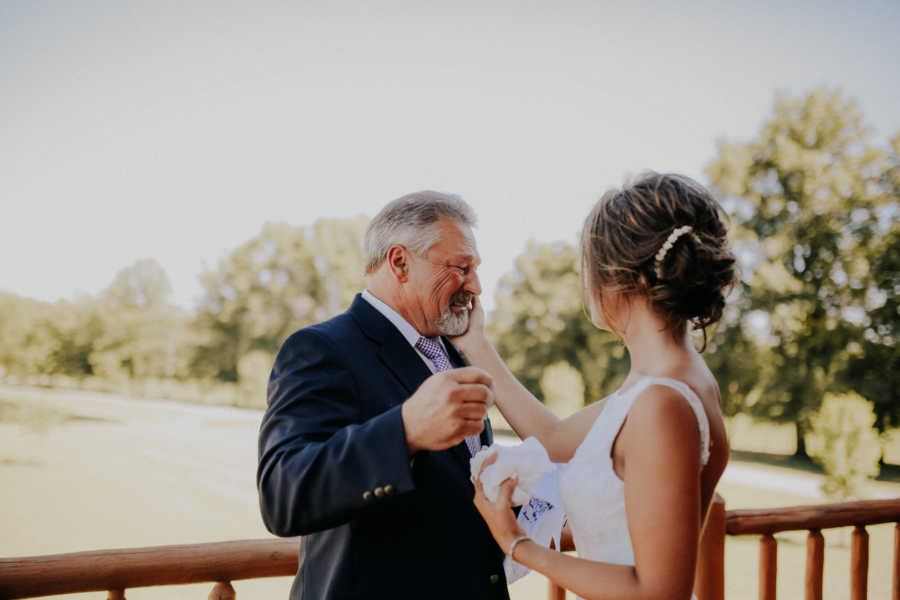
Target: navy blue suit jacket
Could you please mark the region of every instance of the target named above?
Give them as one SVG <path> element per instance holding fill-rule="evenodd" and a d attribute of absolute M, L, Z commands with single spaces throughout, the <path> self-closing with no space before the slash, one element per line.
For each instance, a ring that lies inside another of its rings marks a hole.
<path fill-rule="evenodd" d="M 398 598 L 509 599 L 502 565 L 503 555 L 473 504 L 474 490 L 469 479 L 469 455 L 465 443 L 443 451 L 421 451 L 409 460 L 400 406 L 432 373 L 395 326 L 358 294 L 348 311 L 328 321 L 299 330 L 287 339 L 277 355 L 268 387 L 268 407 L 261 423 L 257 480 L 263 522 L 276 536 L 301 536 L 299 568 L 291 592 L 291 599 Z M 445 340 L 451 362 L 458 366 L 466 364 L 455 348 Z M 493 440 L 488 422 L 481 441 L 489 445 Z"/>

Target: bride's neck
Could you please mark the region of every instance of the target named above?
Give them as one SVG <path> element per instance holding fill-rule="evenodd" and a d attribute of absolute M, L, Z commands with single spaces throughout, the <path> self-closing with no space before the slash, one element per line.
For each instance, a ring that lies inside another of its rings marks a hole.
<path fill-rule="evenodd" d="M 676 338 L 666 326 L 665 321 L 645 306 L 635 307 L 623 336 L 623 340 L 630 356 L 631 370 L 644 375 L 657 375 L 667 373 L 672 365 L 682 362 L 695 351 L 687 332 Z"/>

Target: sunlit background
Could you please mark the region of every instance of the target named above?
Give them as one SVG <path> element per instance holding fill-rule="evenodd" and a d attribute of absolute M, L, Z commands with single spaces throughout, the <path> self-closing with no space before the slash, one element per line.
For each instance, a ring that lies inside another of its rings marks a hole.
<path fill-rule="evenodd" d="M 492 307 L 497 282 L 529 240 L 571 240 L 598 194 L 641 170 L 678 171 L 702 180 L 720 137 L 739 141 L 754 135 L 771 109 L 777 89 L 799 94 L 822 84 L 837 86 L 858 101 L 867 121 L 884 140 L 900 127 L 897 30 L 900 4 L 887 2 L 622 3 L 592 2 L 379 2 L 375 3 L 203 2 L 3 2 L 0 6 L 0 133 L 0 289 L 48 301 L 102 290 L 118 270 L 142 258 L 155 258 L 169 275 L 175 303 L 190 309 L 201 292 L 199 275 L 227 252 L 259 232 L 267 220 L 307 225 L 319 217 L 371 216 L 387 201 L 413 190 L 428 188 L 461 193 L 478 211 L 485 301 Z"/>
<path fill-rule="evenodd" d="M 581 223 L 602 192 L 647 169 L 685 173 L 707 185 L 724 201 L 743 274 L 705 356 L 720 384 L 733 456 L 719 488 L 729 508 L 784 506 L 839 500 L 900 497 L 900 138 L 900 2 L 613 3 L 609 2 L 53 2 L 0 0 L 0 515 L 0 556 L 265 537 L 254 485 L 256 435 L 273 355 L 289 332 L 342 311 L 363 285 L 359 242 L 366 223 L 386 202 L 414 190 L 433 189 L 460 194 L 477 210 L 482 286 L 492 340 L 520 380 L 561 415 L 612 392 L 628 370 L 628 358 L 617 339 L 593 329 L 583 315 L 576 243 Z M 757 540 L 728 538 L 726 589 L 730 600 L 757 597 Z M 828 531 L 825 598 L 847 598 L 849 549 L 845 530 Z M 779 535 L 780 597 L 799 597 L 805 533 Z M 887 597 L 893 532 L 875 527 L 871 537 L 870 597 Z M 280 579 L 238 585 L 241 597 L 286 597 L 290 580 Z M 127 590 L 129 599 L 203 597 L 210 587 Z M 511 588 L 514 600 L 545 597 L 545 581 L 534 574 Z M 509 443 L 516 439 L 498 412 L 494 427 Z"/>

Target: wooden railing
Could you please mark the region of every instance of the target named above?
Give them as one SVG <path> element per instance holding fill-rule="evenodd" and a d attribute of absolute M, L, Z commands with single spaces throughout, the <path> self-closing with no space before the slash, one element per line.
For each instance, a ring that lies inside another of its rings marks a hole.
<path fill-rule="evenodd" d="M 84 552 L 30 557 L 0 559 L 0 600 L 92 591 L 108 591 L 108 600 L 122 600 L 128 588 L 210 582 L 215 584 L 209 596 L 210 600 L 233 600 L 236 594 L 230 583 L 235 580 L 294 575 L 298 564 L 298 538 L 290 538 Z M 785 531 L 808 531 L 805 600 L 821 600 L 825 549 L 822 529 L 852 526 L 850 597 L 854 600 L 866 599 L 868 567 L 868 534 L 865 526 L 895 522 L 892 600 L 900 600 L 900 498 L 894 499 L 784 508 L 725 511 L 725 501 L 717 496 L 710 508 L 700 545 L 694 592 L 700 600 L 724 600 L 724 559 L 726 535 L 760 535 L 760 600 L 775 600 L 777 544 L 773 534 Z M 550 585 L 550 599 L 564 598 L 565 592 L 560 587 Z M 573 549 L 564 541 L 563 550 Z"/>
<path fill-rule="evenodd" d="M 0 559 L 0 599 L 24 598 L 81 592 L 108 591 L 107 600 L 123 600 L 127 588 L 151 586 L 215 582 L 209 600 L 232 600 L 236 595 L 230 583 L 234 580 L 293 575 L 297 571 L 299 538 L 234 541 L 228 542 L 94 551 L 31 557 Z"/>
<path fill-rule="evenodd" d="M 726 530 L 729 535 L 760 535 L 759 596 L 761 600 L 776 600 L 777 544 L 774 533 L 786 531 L 807 531 L 807 556 L 805 579 L 805 600 L 822 600 L 824 555 L 825 545 L 821 530 L 842 527 L 852 527 L 850 569 L 850 600 L 863 600 L 867 598 L 869 550 L 869 537 L 865 526 L 889 523 L 895 524 L 892 582 L 892 600 L 900 600 L 900 498 L 893 499 L 771 509 L 734 510 L 727 513 Z"/>
<path fill-rule="evenodd" d="M 805 600 L 821 600 L 823 596 L 824 539 L 821 530 L 830 528 L 853 527 L 851 547 L 850 574 L 850 600 L 865 600 L 867 596 L 868 556 L 868 534 L 865 528 L 870 525 L 895 523 L 891 600 L 900 600 L 900 498 L 894 499 L 768 509 L 756 509 L 725 511 L 725 500 L 716 495 L 709 512 L 700 543 L 695 579 L 694 592 L 699 600 L 724 600 L 725 535 L 760 535 L 759 600 L 776 600 L 777 544 L 773 534 L 785 531 L 808 531 L 805 588 Z M 565 591 L 551 583 L 549 594 L 550 600 L 563 600 Z M 563 551 L 573 549 L 563 545 Z"/>

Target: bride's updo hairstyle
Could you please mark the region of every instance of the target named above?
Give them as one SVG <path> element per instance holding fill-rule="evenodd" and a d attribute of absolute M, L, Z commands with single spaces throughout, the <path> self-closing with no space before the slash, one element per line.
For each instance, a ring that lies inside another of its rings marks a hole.
<path fill-rule="evenodd" d="M 706 345 L 706 328 L 721 319 L 725 303 L 725 294 L 736 279 L 735 259 L 727 244 L 724 214 L 719 204 L 702 185 L 686 176 L 648 172 L 620 189 L 609 190 L 600 199 L 586 220 L 582 233 L 582 272 L 587 290 L 598 298 L 605 318 L 609 316 L 601 294 L 612 292 L 626 296 L 645 295 L 653 308 L 666 321 L 668 329 L 677 337 L 683 336 L 688 324 L 704 333 L 704 350 Z"/>

